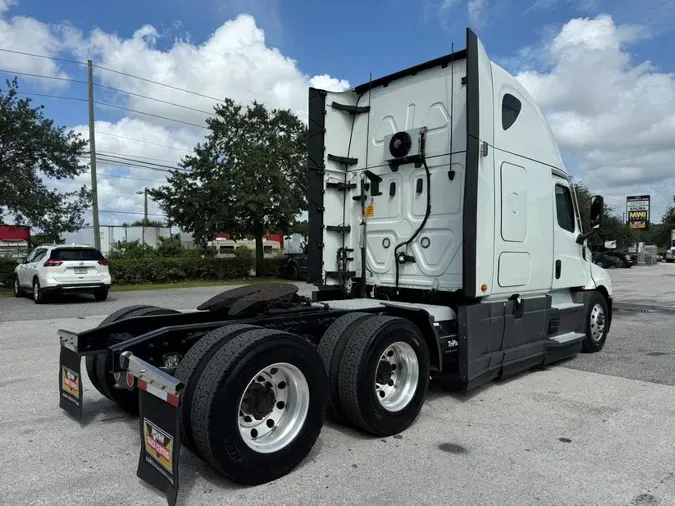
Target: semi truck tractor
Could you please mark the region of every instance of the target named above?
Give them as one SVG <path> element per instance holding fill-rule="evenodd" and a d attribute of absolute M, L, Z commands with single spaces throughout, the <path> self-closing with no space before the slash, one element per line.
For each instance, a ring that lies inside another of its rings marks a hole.
<path fill-rule="evenodd" d="M 266 483 L 292 471 L 307 455 L 320 433 L 326 416 L 380 438 L 405 431 L 418 417 L 431 380 L 450 390 L 469 391 L 484 383 L 585 352 L 599 352 L 606 343 L 612 316 L 612 286 L 608 273 L 593 263 L 586 239 L 602 227 L 603 198 L 595 195 L 590 203 L 591 229 L 583 230 L 577 200 L 549 125 L 533 99 L 514 77 L 490 60 L 476 34 L 467 29 L 465 49 L 337 93 L 309 88 L 307 272 L 315 288 L 311 296 L 300 296 L 296 285 L 279 283 L 231 289 L 203 303 L 196 311 L 179 312 L 153 306 L 132 306 L 113 313 L 97 327 L 78 333 L 59 329 L 61 349 L 59 379 L 60 407 L 77 419 L 83 408 L 82 357 L 90 383 L 122 409 L 140 416 L 141 447 L 136 475 L 166 493 L 170 504 L 175 503 L 179 480 L 178 454 L 185 447 L 231 480 L 250 485 Z"/>

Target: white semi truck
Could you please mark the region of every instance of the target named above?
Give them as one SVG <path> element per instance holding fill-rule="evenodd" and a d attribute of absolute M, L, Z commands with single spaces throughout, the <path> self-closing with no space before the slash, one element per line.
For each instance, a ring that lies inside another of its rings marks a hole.
<path fill-rule="evenodd" d="M 81 357 L 86 357 L 86 372 L 94 387 L 122 408 L 140 415 L 141 446 L 137 475 L 165 492 L 173 504 L 178 486 L 178 453 L 183 445 L 233 481 L 257 485 L 285 475 L 306 457 L 320 433 L 326 412 L 336 420 L 382 437 L 402 432 L 418 417 L 430 380 L 464 392 L 490 381 L 581 353 L 601 351 L 611 326 L 612 286 L 607 272 L 593 264 L 585 239 L 601 227 L 603 200 L 593 196 L 590 210 L 592 229 L 583 231 L 576 199 L 550 128 L 535 102 L 517 80 L 489 59 L 476 34 L 467 29 L 466 49 L 364 84 L 342 93 L 309 89 L 308 192 L 309 210 L 308 275 L 317 288 L 312 298 L 300 297 L 294 285 L 276 284 L 235 289 L 207 301 L 197 311 L 180 313 L 152 306 L 135 306 L 113 313 L 100 326 L 78 334 L 61 329 L 60 406 L 78 419 L 82 410 Z"/>

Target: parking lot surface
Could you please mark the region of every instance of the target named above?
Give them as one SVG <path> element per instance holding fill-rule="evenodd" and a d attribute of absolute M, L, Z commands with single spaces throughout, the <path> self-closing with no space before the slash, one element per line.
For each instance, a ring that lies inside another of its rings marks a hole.
<path fill-rule="evenodd" d="M 187 310 L 194 309 L 210 298 L 226 290 L 235 288 L 243 285 L 225 285 L 218 286 L 187 288 L 178 288 L 157 290 L 110 292 L 107 300 L 103 302 L 96 302 L 92 296 L 75 294 L 55 299 L 47 304 L 41 305 L 35 304 L 30 297 L 0 297 L 0 321 L 37 320 L 71 317 L 75 318 L 91 316 L 105 316 L 121 308 L 132 305 L 144 304 L 179 310 Z M 303 283 L 296 283 L 299 288 L 299 295 L 310 296 L 314 286 Z"/>
<path fill-rule="evenodd" d="M 179 504 L 192 505 L 438 504 L 515 505 L 546 504 L 675 505 L 675 402 L 675 341 L 672 330 L 675 312 L 659 308 L 675 305 L 675 296 L 650 295 L 653 283 L 675 270 L 673 265 L 653 267 L 610 271 L 617 292 L 618 306 L 607 345 L 601 353 L 580 356 L 562 363 L 493 383 L 466 394 L 448 393 L 433 386 L 418 420 L 401 435 L 378 439 L 328 421 L 309 457 L 292 474 L 260 487 L 243 487 L 232 484 L 186 450 L 181 453 Z M 33 312 L 27 319 L 20 308 L 8 316 L 4 302 L 21 303 L 13 299 L 0 299 L 4 322 L 0 324 L 0 505 L 165 505 L 165 498 L 135 476 L 139 447 L 138 422 L 98 394 L 84 374 L 84 417 L 81 427 L 58 408 L 58 348 L 56 329 L 83 330 L 97 325 L 104 315 L 128 304 L 149 303 L 181 309 L 191 309 L 221 289 L 199 289 L 182 299 L 179 290 L 117 293 L 108 303 L 63 303 L 60 318 L 49 316 L 54 308 L 25 301 L 30 311 L 48 311 L 41 319 Z M 621 310 L 626 291 L 624 276 L 637 279 L 633 286 L 646 287 Z M 83 316 L 81 308 L 95 307 L 100 316 Z M 635 307 L 636 300 L 654 301 L 649 306 Z"/>

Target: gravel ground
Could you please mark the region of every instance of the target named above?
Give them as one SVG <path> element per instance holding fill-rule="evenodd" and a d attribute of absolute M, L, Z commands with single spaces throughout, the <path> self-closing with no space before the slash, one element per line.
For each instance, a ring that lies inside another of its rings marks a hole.
<path fill-rule="evenodd" d="M 675 455 L 674 430 L 675 340 L 671 338 L 675 312 L 664 309 L 675 305 L 675 293 L 658 290 L 675 270 L 675 265 L 665 265 L 610 271 L 616 292 L 616 310 L 609 340 L 602 353 L 578 356 L 557 365 L 489 384 L 467 394 L 450 394 L 432 387 L 419 419 L 403 434 L 390 438 L 374 438 L 328 421 L 311 455 L 293 473 L 262 487 L 239 487 L 224 479 L 186 450 L 181 453 L 181 486 L 178 504 L 193 505 L 345 504 L 434 505 L 449 502 L 470 505 L 590 504 L 609 505 L 675 505 Z M 159 506 L 167 503 L 163 497 L 135 476 L 138 453 L 138 423 L 96 392 L 84 374 L 84 419 L 81 427 L 58 408 L 58 346 L 55 332 L 59 327 L 78 331 L 96 326 L 106 314 L 126 305 L 148 303 L 179 309 L 191 309 L 226 287 L 112 293 L 105 303 L 71 301 L 38 307 L 28 299 L 0 298 L 0 420 L 0 505 L 14 506 L 66 504 L 72 505 Z M 301 284 L 300 294 L 309 294 L 311 287 Z"/>

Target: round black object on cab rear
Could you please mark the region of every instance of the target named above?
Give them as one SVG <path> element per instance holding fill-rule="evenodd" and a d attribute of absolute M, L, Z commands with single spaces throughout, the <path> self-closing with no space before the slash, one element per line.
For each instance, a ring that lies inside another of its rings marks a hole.
<path fill-rule="evenodd" d="M 400 158 L 404 157 L 409 153 L 412 146 L 412 139 L 410 135 L 406 132 L 398 132 L 391 137 L 389 144 L 389 150 L 392 155 L 396 158 Z"/>

